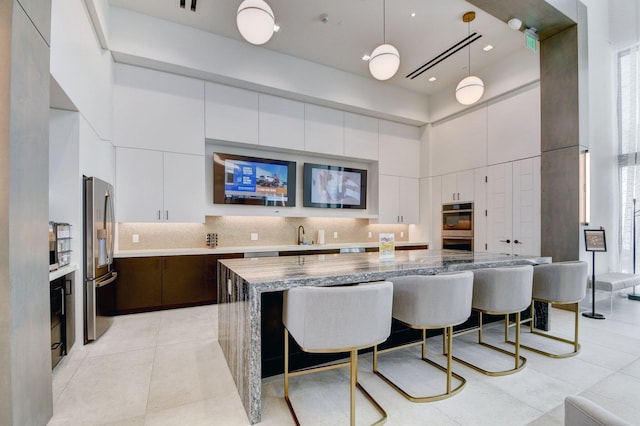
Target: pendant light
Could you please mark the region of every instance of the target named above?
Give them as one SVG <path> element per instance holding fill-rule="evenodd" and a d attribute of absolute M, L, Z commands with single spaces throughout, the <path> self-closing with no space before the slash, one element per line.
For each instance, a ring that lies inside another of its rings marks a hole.
<path fill-rule="evenodd" d="M 378 80 L 387 80 L 394 76 L 398 70 L 400 62 L 399 51 L 392 45 L 386 43 L 386 1 L 383 0 L 383 44 L 375 48 L 371 54 L 369 62 L 369 69 L 372 76 Z"/>
<path fill-rule="evenodd" d="M 272 10 L 268 4 L 263 0 L 244 0 L 240 5 L 237 11 L 237 19 L 236 19 L 238 30 L 246 41 L 255 45 L 261 45 L 270 40 L 274 32 L 275 18 Z"/>
<path fill-rule="evenodd" d="M 455 95 L 458 102 L 463 105 L 470 105 L 475 103 L 482 97 L 484 90 L 484 83 L 479 77 L 471 75 L 470 60 L 470 46 L 468 46 L 468 71 L 469 75 L 462 80 L 460 82 L 457 86 Z M 464 14 L 462 20 L 468 24 L 468 34 L 470 34 L 470 24 L 475 18 L 475 12 L 471 11 Z"/>

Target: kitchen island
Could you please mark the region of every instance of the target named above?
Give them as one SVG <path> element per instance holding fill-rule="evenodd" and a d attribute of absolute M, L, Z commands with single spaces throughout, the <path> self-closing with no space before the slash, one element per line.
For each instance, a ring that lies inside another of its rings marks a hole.
<path fill-rule="evenodd" d="M 435 274 L 445 272 L 513 265 L 549 263 L 552 259 L 530 256 L 448 250 L 415 250 L 411 251 L 396 251 L 394 259 L 381 259 L 378 253 L 358 253 L 277 257 L 266 257 L 220 260 L 218 270 L 218 315 L 219 341 L 251 423 L 255 424 L 261 420 L 261 297 L 263 293 L 280 292 L 297 286 L 331 286 L 385 280 L 395 276 L 419 274 Z"/>

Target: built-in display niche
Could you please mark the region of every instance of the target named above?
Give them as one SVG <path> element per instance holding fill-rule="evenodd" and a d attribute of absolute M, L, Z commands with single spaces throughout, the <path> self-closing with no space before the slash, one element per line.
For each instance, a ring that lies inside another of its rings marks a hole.
<path fill-rule="evenodd" d="M 296 162 L 222 153 L 214 153 L 213 178 L 214 204 L 237 204 L 271 206 L 291 207 L 296 205 Z"/>

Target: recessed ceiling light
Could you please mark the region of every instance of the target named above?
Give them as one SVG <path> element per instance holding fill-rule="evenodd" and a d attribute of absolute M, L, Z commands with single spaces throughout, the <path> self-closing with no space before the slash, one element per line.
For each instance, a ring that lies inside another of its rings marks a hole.
<path fill-rule="evenodd" d="M 370 55 L 366 54 L 362 56 L 362 60 L 365 61 L 369 61 L 371 59 Z"/>
<path fill-rule="evenodd" d="M 416 15 L 415 11 L 414 13 L 413 11 L 410 15 L 411 17 L 415 17 Z"/>
<path fill-rule="evenodd" d="M 428 80 L 429 82 L 433 82 L 437 80 L 438 79 L 434 76 L 430 77 Z"/>
<path fill-rule="evenodd" d="M 493 45 L 489 44 L 485 46 L 484 45 L 483 49 L 486 53 L 487 52 L 493 49 L 494 47 Z"/>

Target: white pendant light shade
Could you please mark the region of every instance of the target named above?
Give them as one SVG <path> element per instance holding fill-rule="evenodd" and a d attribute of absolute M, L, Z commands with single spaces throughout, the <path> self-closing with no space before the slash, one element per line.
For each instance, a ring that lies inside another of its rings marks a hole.
<path fill-rule="evenodd" d="M 482 97 L 484 90 L 484 84 L 482 80 L 478 77 L 474 76 L 469 76 L 460 81 L 456 88 L 456 98 L 459 103 L 465 105 L 470 105 L 478 101 Z"/>
<path fill-rule="evenodd" d="M 387 80 L 394 76 L 399 68 L 400 60 L 398 50 L 393 45 L 387 44 L 382 44 L 375 49 L 371 54 L 371 57 L 369 61 L 369 69 L 372 76 L 378 80 Z"/>
<path fill-rule="evenodd" d="M 244 0 L 240 5 L 237 12 L 237 26 L 239 31 L 245 40 L 252 44 L 259 45 L 263 44 L 270 40 L 274 32 L 275 18 L 272 10 L 268 4 L 262 0 Z"/>

